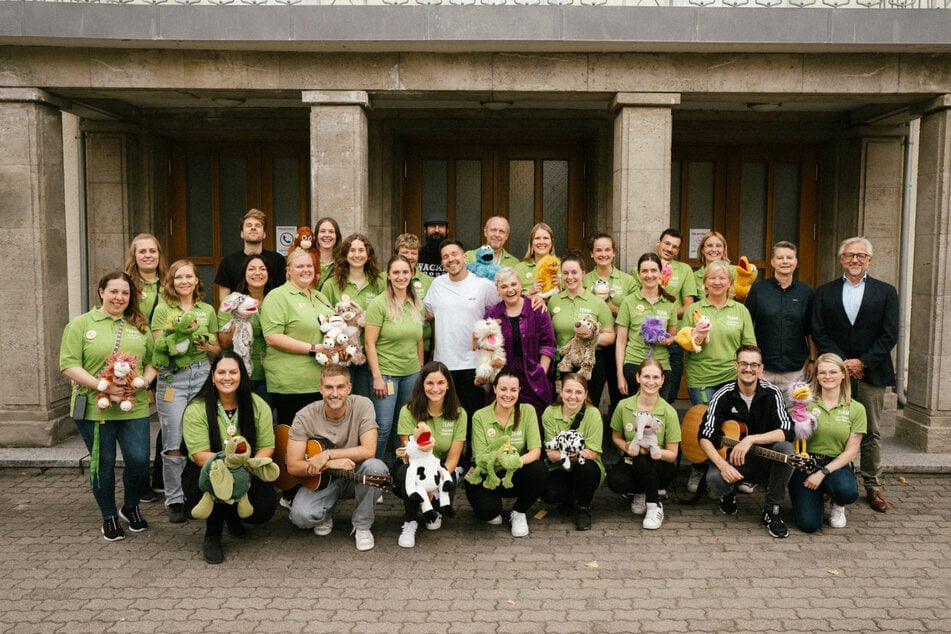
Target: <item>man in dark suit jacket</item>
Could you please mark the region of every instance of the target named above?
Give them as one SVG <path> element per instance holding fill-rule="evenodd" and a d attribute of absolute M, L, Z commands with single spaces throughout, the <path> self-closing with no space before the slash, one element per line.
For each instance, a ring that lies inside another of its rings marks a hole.
<path fill-rule="evenodd" d="M 895 375 L 891 354 L 897 340 L 899 307 L 896 287 L 866 275 L 873 253 L 872 244 L 863 237 L 853 237 L 841 242 L 838 253 L 844 273 L 842 278 L 822 285 L 816 290 L 812 318 L 812 336 L 819 353 L 835 353 L 843 359 L 851 378 L 852 396 L 866 408 L 868 431 L 863 439 L 861 449 L 861 472 L 870 506 L 876 511 L 885 512 L 889 506 L 881 494 L 881 472 L 879 420 L 882 412 L 885 387 L 894 385 Z"/>

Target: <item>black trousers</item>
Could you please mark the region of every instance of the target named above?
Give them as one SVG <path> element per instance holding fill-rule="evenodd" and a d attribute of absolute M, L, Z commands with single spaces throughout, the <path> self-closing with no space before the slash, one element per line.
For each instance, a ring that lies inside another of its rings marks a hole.
<path fill-rule="evenodd" d="M 579 507 L 590 507 L 595 493 L 601 481 L 601 470 L 595 460 L 586 460 L 584 464 L 573 463 L 570 471 L 559 468 L 548 472 L 547 485 L 541 497 L 546 503 L 555 504 L 568 501 L 573 498 Z"/>
<path fill-rule="evenodd" d="M 216 503 L 211 514 L 206 520 L 206 535 L 221 535 L 224 524 L 243 521 L 252 524 L 262 524 L 268 521 L 274 516 L 277 506 L 277 494 L 272 483 L 265 482 L 252 475 L 248 496 L 253 509 L 252 515 L 246 518 L 238 518 L 236 504 L 231 505 L 222 503 Z M 201 498 L 203 494 L 199 487 L 199 476 L 202 469 L 189 459 L 182 475 L 182 485 L 185 498 L 185 513 L 190 517 L 191 511 Z"/>
<path fill-rule="evenodd" d="M 623 457 L 608 474 L 607 483 L 610 490 L 618 494 L 637 493 L 644 493 L 648 503 L 655 503 L 659 501 L 658 490 L 667 488 L 676 474 L 676 463 L 652 459 L 649 454 L 641 454 L 634 458 Z"/>
<path fill-rule="evenodd" d="M 466 495 L 475 515 L 479 520 L 488 521 L 500 515 L 503 509 L 502 504 L 503 498 L 516 498 L 513 510 L 525 514 L 537 500 L 545 488 L 548 474 L 547 467 L 543 461 L 539 460 L 520 467 L 513 476 L 513 486 L 505 489 L 501 484 L 494 490 L 487 489 L 481 484 L 466 484 Z"/>

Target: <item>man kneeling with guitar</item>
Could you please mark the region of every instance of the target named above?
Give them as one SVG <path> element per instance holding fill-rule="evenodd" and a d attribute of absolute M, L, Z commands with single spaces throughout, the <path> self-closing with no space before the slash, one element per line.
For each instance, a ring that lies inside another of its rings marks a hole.
<path fill-rule="evenodd" d="M 375 499 L 378 495 L 371 487 L 384 488 L 389 481 L 388 469 L 383 461 L 375 459 L 378 431 L 371 399 L 351 394 L 350 370 L 340 365 L 330 365 L 323 368 L 320 379 L 320 391 L 324 400 L 309 404 L 298 412 L 288 434 L 286 453 L 286 469 L 288 474 L 304 481 L 317 482 L 299 488 L 292 502 L 289 518 L 293 524 L 301 528 L 312 528 L 315 534 L 323 537 L 332 532 L 334 507 L 338 499 L 355 497 L 355 509 L 351 517 L 357 550 L 365 551 L 374 548 L 374 539 L 371 530 L 375 514 Z"/>
<path fill-rule="evenodd" d="M 774 538 L 788 537 L 788 530 L 781 516 L 781 508 L 793 469 L 786 456 L 793 453 L 794 432 L 791 419 L 786 409 L 783 395 L 778 388 L 761 378 L 762 354 L 758 346 L 747 344 L 739 347 L 735 359 L 738 381 L 725 384 L 715 394 L 711 400 L 700 429 L 699 440 L 700 447 L 711 462 L 706 475 L 706 484 L 711 495 L 720 497 L 719 510 L 728 516 L 737 514 L 736 485 L 743 480 L 767 484 L 762 523 Z M 748 434 L 736 443 L 726 458 L 719 450 L 724 432 L 724 425 L 734 421 L 746 426 Z"/>

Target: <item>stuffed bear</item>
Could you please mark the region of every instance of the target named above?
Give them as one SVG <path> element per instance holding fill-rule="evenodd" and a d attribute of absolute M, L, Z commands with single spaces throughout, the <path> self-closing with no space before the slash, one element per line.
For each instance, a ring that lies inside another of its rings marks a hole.
<path fill-rule="evenodd" d="M 224 442 L 226 447 L 203 465 L 199 478 L 199 488 L 203 493 L 202 497 L 192 510 L 191 515 L 197 519 L 207 518 L 211 513 L 215 503 L 237 504 L 238 515 L 242 518 L 248 517 L 254 512 L 247 495 L 253 475 L 265 482 L 273 482 L 279 477 L 279 467 L 270 457 L 251 457 L 250 445 L 243 436 L 237 435 Z"/>
<path fill-rule="evenodd" d="M 654 316 L 646 318 L 642 324 L 640 330 L 640 335 L 649 348 L 647 358 L 652 358 L 653 354 L 654 345 L 661 344 L 667 340 L 668 334 L 663 320 Z"/>
<path fill-rule="evenodd" d="M 198 323 L 198 315 L 193 309 L 179 313 L 170 320 L 156 341 L 152 359 L 153 366 L 160 369 L 168 368 L 172 372 L 178 371 L 177 358 L 186 354 L 193 343 L 207 343 L 213 339 L 206 326 Z"/>
<path fill-rule="evenodd" d="M 478 386 L 488 386 L 492 384 L 500 370 L 505 366 L 506 356 L 501 330 L 500 321 L 496 319 L 483 319 L 474 324 L 472 336 L 472 349 L 477 352 L 477 356 L 474 383 Z"/>
<path fill-rule="evenodd" d="M 808 382 L 796 382 L 789 386 L 789 395 L 793 403 L 791 414 L 796 438 L 795 445 L 796 453 L 802 456 L 807 456 L 807 440 L 815 431 L 817 427 L 817 416 L 808 410 L 808 404 L 812 399 L 812 395 Z"/>
<path fill-rule="evenodd" d="M 737 264 L 735 274 L 736 278 L 733 287 L 735 299 L 741 302 L 745 300 L 752 286 L 758 275 L 758 269 L 754 264 L 750 262 L 746 256 L 742 256 Z"/>
<path fill-rule="evenodd" d="M 316 244 L 316 238 L 312 230 L 307 226 L 300 226 L 298 230 L 292 245 L 288 247 L 288 256 L 296 250 L 301 249 L 305 251 L 310 255 L 314 265 L 315 273 L 315 277 L 311 284 L 311 288 L 316 288 L 317 283 L 321 275 L 319 255 L 319 250 Z"/>
<path fill-rule="evenodd" d="M 259 301 L 248 295 L 235 292 L 225 297 L 221 304 L 221 311 L 231 313 L 231 320 L 221 328 L 221 332 L 233 332 L 232 346 L 235 352 L 242 360 L 249 376 L 253 371 L 253 365 L 252 354 L 253 340 L 252 317 L 257 313 Z"/>
<path fill-rule="evenodd" d="M 686 326 L 680 329 L 676 336 L 677 343 L 686 351 L 698 353 L 702 351 L 701 343 L 705 341 L 709 341 L 709 333 L 712 327 L 710 320 L 695 309 L 691 315 L 695 325 L 693 328 Z"/>
<path fill-rule="evenodd" d="M 510 488 L 514 485 L 512 479 L 515 473 L 521 466 L 521 458 L 516 447 L 512 446 L 508 436 L 500 436 L 490 443 L 486 451 L 478 458 L 473 456 L 474 463 L 465 477 L 466 481 L 476 485 L 481 482 L 486 489 L 493 490 L 501 483 L 504 488 Z M 505 472 L 504 477 L 500 479 L 497 473 L 497 468 Z"/>
<path fill-rule="evenodd" d="M 466 265 L 468 270 L 478 276 L 494 282 L 496 273 L 500 270 L 500 266 L 494 263 L 495 253 L 491 246 L 487 245 L 483 245 L 476 250 L 475 255 L 475 261 Z"/>
<path fill-rule="evenodd" d="M 367 362 L 361 342 L 362 338 L 362 331 L 365 324 L 365 311 L 347 295 L 343 295 L 340 302 L 335 305 L 335 313 L 342 318 L 346 327 L 344 331 L 349 341 L 338 348 L 346 362 L 340 361 L 343 365 L 361 365 Z"/>
<path fill-rule="evenodd" d="M 545 255 L 540 259 L 536 265 L 536 281 L 540 282 L 541 286 L 540 296 L 546 299 L 560 291 L 558 276 L 560 265 L 560 261 L 555 255 Z"/>
<path fill-rule="evenodd" d="M 137 358 L 124 352 L 116 352 L 106 359 L 106 363 L 99 375 L 97 406 L 99 410 L 106 410 L 115 403 L 121 411 L 126 412 L 131 411 L 136 402 L 135 393 L 147 385 L 145 379 L 139 376 L 136 371 Z M 120 386 L 124 393 L 120 396 L 111 395 L 105 392 L 111 385 Z"/>
<path fill-rule="evenodd" d="M 578 368 L 578 373 L 589 381 L 595 362 L 595 353 L 601 324 L 587 315 L 583 315 L 574 323 L 574 337 L 559 349 L 560 359 L 557 368 L 562 373 L 571 372 L 574 368 Z"/>
<path fill-rule="evenodd" d="M 635 417 L 636 433 L 629 445 L 629 450 L 638 450 L 641 454 L 646 450 L 650 452 L 652 456 L 657 455 L 660 451 L 657 439 L 657 432 L 661 422 L 649 412 L 636 412 Z"/>
<path fill-rule="evenodd" d="M 432 451 L 435 445 L 430 428 L 425 422 L 419 422 L 409 437 L 405 446 L 397 449 L 396 455 L 408 461 L 405 482 L 405 498 L 420 505 L 420 510 L 428 523 L 436 522 L 439 512 L 450 517 L 454 514 L 449 493 L 455 486 L 452 477 Z M 437 502 L 438 508 L 434 508 L 433 499 Z"/>
<path fill-rule="evenodd" d="M 572 456 L 577 456 L 577 463 L 582 466 L 585 462 L 582 452 L 585 447 L 583 435 L 577 430 L 570 429 L 558 433 L 553 439 L 546 444 L 546 449 L 557 450 L 561 452 L 562 469 L 569 470 L 571 466 L 570 460 Z"/>

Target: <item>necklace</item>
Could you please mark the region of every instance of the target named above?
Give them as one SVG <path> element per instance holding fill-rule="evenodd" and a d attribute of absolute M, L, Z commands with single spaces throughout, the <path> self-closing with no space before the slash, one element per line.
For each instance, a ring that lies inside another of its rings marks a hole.
<path fill-rule="evenodd" d="M 230 409 L 225 409 L 220 400 L 218 403 L 218 409 L 228 422 L 226 429 L 226 433 L 231 437 L 235 436 L 238 430 L 235 419 L 237 412 L 237 407 Z"/>

